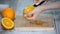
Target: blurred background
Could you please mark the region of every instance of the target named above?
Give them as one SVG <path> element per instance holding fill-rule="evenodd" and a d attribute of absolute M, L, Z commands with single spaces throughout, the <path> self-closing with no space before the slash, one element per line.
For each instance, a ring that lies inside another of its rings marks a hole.
<path fill-rule="evenodd" d="M 31 0 L 0 0 L 0 10 L 2 10 L 6 7 L 10 7 L 14 9 L 15 13 L 15 16 L 21 16 L 22 14 L 22 12 L 25 6 L 29 5 L 33 5 L 33 1 Z M 58 34 L 59 34 L 60 30 L 59 31 L 60 27 L 59 28 L 60 24 L 60 9 L 57 9 L 53 10 L 48 10 L 42 13 L 43 14 L 52 14 L 55 20 L 55 27 L 56 25 L 55 29 L 57 33 Z M 49 2 L 47 2 L 47 5 L 57 1 L 60 1 L 60 0 L 49 0 Z M 50 31 L 46 33 L 50 34 L 55 34 L 55 32 L 53 31 Z M 42 32 L 42 34 L 43 34 L 43 33 Z"/>
<path fill-rule="evenodd" d="M 22 15 L 22 13 L 25 6 L 27 6 L 27 5 L 33 5 L 33 0 L 0 0 L 0 7 L 2 5 L 3 8 L 5 6 L 5 7 L 8 7 L 8 6 L 14 9 L 16 15 L 19 15 L 19 16 Z M 50 0 L 47 2 L 47 5 L 60 0 Z M 49 10 L 49 11 L 46 11 L 44 12 L 46 14 L 47 13 L 47 14 L 52 14 L 54 12 L 54 10 Z M 2 8 L 1 9 L 2 9 Z M 55 10 L 56 11 L 56 10 Z M 59 11 L 59 10 L 58 10 Z M 58 13 L 59 13 L 59 12 Z"/>

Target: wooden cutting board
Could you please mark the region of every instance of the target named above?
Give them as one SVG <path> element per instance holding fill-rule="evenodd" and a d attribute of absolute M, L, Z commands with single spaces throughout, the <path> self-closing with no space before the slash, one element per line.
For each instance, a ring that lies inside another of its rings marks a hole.
<path fill-rule="evenodd" d="M 16 16 L 15 22 L 15 26 L 16 30 L 19 29 L 17 30 L 21 29 L 19 30 L 23 29 L 21 30 L 25 29 L 26 31 L 25 27 L 29 27 L 29 28 L 33 27 L 31 28 L 35 27 L 40 29 L 40 27 L 43 31 L 45 29 L 46 30 L 48 28 L 50 30 L 49 28 L 54 28 L 54 20 L 52 16 L 53 15 L 47 14 L 49 15 L 46 14 L 42 14 L 44 15 L 40 15 L 36 20 L 32 21 L 27 21 L 26 18 L 25 20 L 23 16 Z"/>

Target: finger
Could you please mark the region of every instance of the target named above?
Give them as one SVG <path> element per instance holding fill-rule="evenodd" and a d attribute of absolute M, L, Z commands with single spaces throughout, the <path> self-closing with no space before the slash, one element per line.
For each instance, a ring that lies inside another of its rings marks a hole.
<path fill-rule="evenodd" d="M 39 14 L 40 13 L 36 13 L 34 14 L 33 15 L 33 16 L 29 18 L 28 16 L 27 19 L 31 20 L 35 20 Z"/>
<path fill-rule="evenodd" d="M 37 16 L 38 15 L 33 15 L 33 16 L 29 18 L 29 17 L 26 18 L 29 20 L 35 20 Z"/>

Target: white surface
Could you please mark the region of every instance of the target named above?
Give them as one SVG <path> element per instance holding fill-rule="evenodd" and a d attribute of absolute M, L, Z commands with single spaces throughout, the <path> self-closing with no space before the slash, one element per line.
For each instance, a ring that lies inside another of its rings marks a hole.
<path fill-rule="evenodd" d="M 1 11 L 5 8 L 9 7 L 9 5 L 7 4 L 0 4 L 0 11 Z"/>
<path fill-rule="evenodd" d="M 29 32 L 32 31 L 30 32 L 35 31 L 33 32 L 37 31 L 35 32 L 46 31 L 54 31 L 54 28 L 53 27 L 47 28 L 49 27 L 18 27 L 20 28 L 15 28 L 15 31 L 24 31 L 22 32 L 27 31 Z"/>

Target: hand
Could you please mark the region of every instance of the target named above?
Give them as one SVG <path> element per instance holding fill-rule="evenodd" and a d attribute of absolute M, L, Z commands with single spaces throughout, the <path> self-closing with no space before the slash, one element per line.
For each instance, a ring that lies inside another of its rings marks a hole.
<path fill-rule="evenodd" d="M 27 14 L 24 15 L 25 18 L 29 20 L 35 20 L 43 10 L 43 8 L 44 7 L 40 6 L 38 7 L 37 7 L 32 11 Z M 29 18 L 28 16 L 31 14 L 33 14 L 33 16 Z"/>
<path fill-rule="evenodd" d="M 60 8 L 60 3 L 59 5 L 60 1 L 58 2 L 56 2 L 49 5 L 42 5 L 37 7 L 32 11 L 27 14 L 24 15 L 25 18 L 31 20 L 29 19 L 33 19 L 33 20 L 37 18 L 40 13 L 46 10 L 58 8 Z M 26 16 L 29 16 L 31 14 L 32 14 L 34 15 L 30 18 Z"/>

